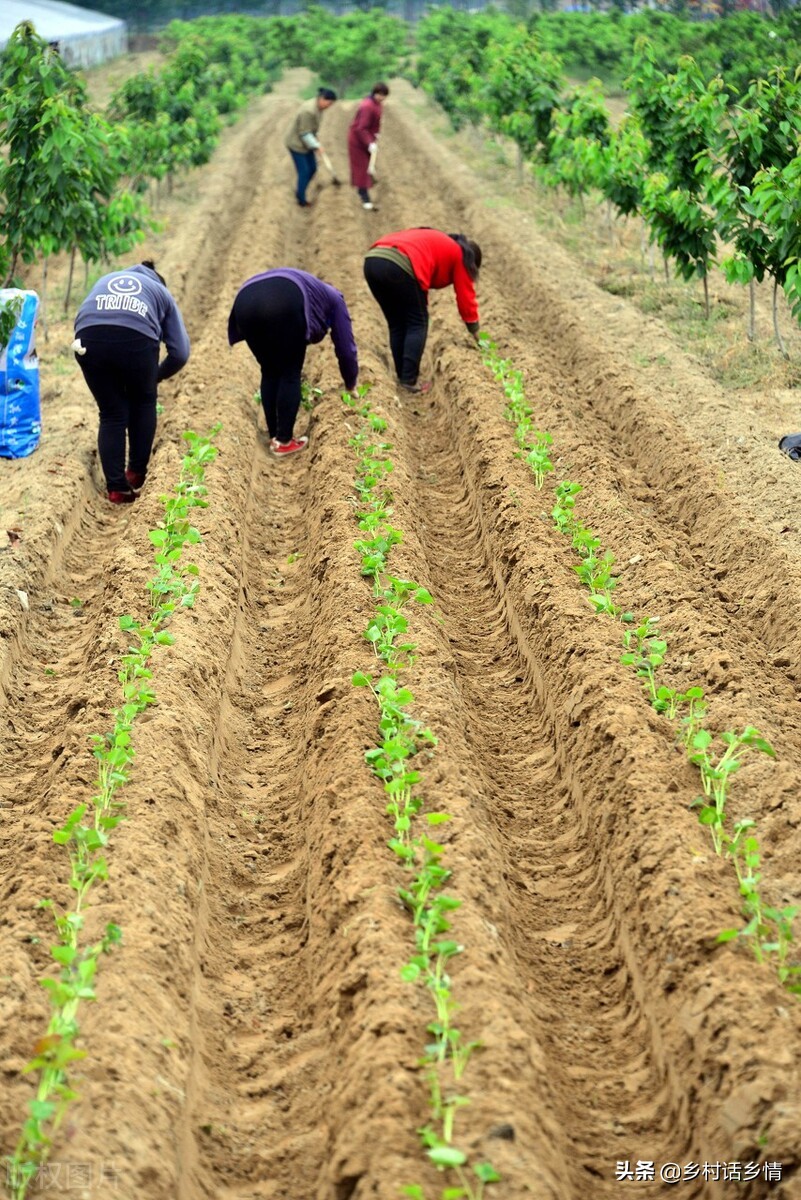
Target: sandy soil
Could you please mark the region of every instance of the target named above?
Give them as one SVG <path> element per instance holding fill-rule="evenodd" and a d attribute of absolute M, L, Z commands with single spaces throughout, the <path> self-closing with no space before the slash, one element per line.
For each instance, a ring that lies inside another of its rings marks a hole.
<path fill-rule="evenodd" d="M 69 325 L 55 322 L 44 356 L 44 440 L 32 459 L 1 463 L 0 533 L 19 532 L 0 552 L 0 767 L 1 1147 L 11 1149 L 31 1082 L 20 1072 L 46 1022 L 49 917 L 35 906 L 44 895 L 65 903 L 68 866 L 50 834 L 92 790 L 89 738 L 117 703 L 115 661 L 126 646 L 116 618 L 144 612 L 151 559 L 147 534 L 178 471 L 181 430 L 224 423 L 200 527 L 201 601 L 174 621 L 175 643 L 153 667 L 158 703 L 141 718 L 126 821 L 113 836 L 109 882 L 96 896 L 89 928 L 118 920 L 125 941 L 101 965 L 98 1003 L 83 1012 L 80 1092 L 52 1152 L 60 1172 L 38 1194 L 133 1200 L 390 1200 L 411 1182 L 438 1196 L 442 1178 L 425 1166 L 415 1131 L 426 1119 L 426 1091 L 418 1063 L 429 1017 L 425 998 L 398 975 L 411 950 L 381 792 L 362 761 L 375 736 L 375 708 L 349 677 L 371 661 L 362 633 L 372 606 L 353 548 L 351 417 L 340 403 L 337 366 L 329 344 L 310 349 L 307 376 L 324 394 L 298 426 L 312 436 L 309 453 L 279 464 L 268 457 L 262 416 L 251 401 L 258 374 L 244 347 L 226 346 L 226 319 L 236 287 L 257 269 L 297 263 L 345 291 L 374 405 L 389 421 L 396 523 L 406 532 L 394 569 L 431 588 L 437 608 L 413 613 L 420 654 L 410 683 L 439 744 L 425 770 L 427 802 L 455 816 L 446 833 L 463 953 L 452 971 L 464 1035 L 482 1040 L 465 1082 L 473 1103 L 459 1118 L 460 1143 L 492 1160 L 504 1180 L 486 1194 L 505 1200 L 617 1197 L 620 1187 L 674 1195 L 667 1185 L 615 1182 L 616 1161 L 781 1161 L 782 1183 L 683 1182 L 674 1193 L 687 1197 L 801 1197 L 801 1008 L 744 948 L 714 943 L 718 932 L 739 922 L 736 878 L 715 855 L 691 808 L 699 781 L 620 658 L 620 627 L 593 614 L 574 572 L 571 548 L 550 522 L 551 484 L 541 494 L 515 453 L 501 395 L 460 323 L 451 292 L 432 295 L 427 367 L 436 385 L 423 402 L 396 394 L 382 319 L 361 277 L 362 254 L 378 233 L 418 223 L 468 231 L 485 250 L 479 293 L 484 327 L 523 371 L 540 426 L 553 433 L 556 476 L 584 483 L 580 515 L 617 557 L 622 604 L 661 617 L 674 681 L 707 689 L 714 729 L 756 724 L 778 754 L 744 767 L 733 790 L 733 809 L 758 821 L 769 902 L 798 904 L 801 804 L 795 766 L 801 754 L 801 562 L 797 534 L 801 473 L 774 448 L 787 413 L 774 395 L 744 400 L 715 386 L 657 321 L 603 291 L 517 207 L 499 210 L 498 195 L 421 118 L 411 89 L 395 88 L 382 139 L 379 213 L 363 213 L 352 190 L 322 181 L 313 209 L 298 210 L 281 132 L 299 93 L 294 74 L 229 132 L 213 163 L 189 179 L 165 209 L 167 230 L 153 249 L 187 320 L 194 351 L 186 370 L 163 388 L 164 411 L 147 487 L 136 505 L 112 512 L 100 490 L 93 405 L 69 354 Z M 325 140 L 344 178 L 349 101 L 326 114 Z M 661 367 L 635 366 L 635 351 Z"/>

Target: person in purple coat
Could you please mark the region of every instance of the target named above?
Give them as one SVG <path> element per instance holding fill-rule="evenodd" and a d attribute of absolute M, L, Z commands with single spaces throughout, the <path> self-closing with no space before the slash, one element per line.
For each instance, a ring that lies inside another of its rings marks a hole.
<path fill-rule="evenodd" d="M 371 210 L 378 208 L 370 199 L 369 189 L 374 181 L 369 169 L 371 154 L 376 150 L 382 115 L 382 106 L 389 94 L 389 88 L 385 83 L 379 82 L 374 85 L 369 96 L 361 101 L 349 129 L 348 144 L 352 185 L 356 187 L 364 209 Z"/>
<path fill-rule="evenodd" d="M 345 389 L 355 388 L 358 375 L 358 360 L 349 312 L 341 293 L 313 275 L 295 268 L 281 267 L 252 276 L 239 288 L 229 317 L 228 338 L 230 345 L 245 341 L 261 368 L 261 396 L 273 454 L 282 457 L 306 449 L 308 437 L 294 437 L 294 427 L 301 400 L 301 374 L 308 345 L 320 342 L 330 332 Z"/>
<path fill-rule="evenodd" d="M 76 336 L 73 346 L 77 361 L 99 409 L 98 451 L 111 503 L 132 503 L 144 483 L 157 423 L 157 386 L 180 370 L 189 359 L 190 343 L 179 308 L 150 259 L 128 269 L 113 271 L 100 278 L 80 307 L 74 325 Z M 167 356 L 159 364 L 160 342 L 166 344 Z"/>

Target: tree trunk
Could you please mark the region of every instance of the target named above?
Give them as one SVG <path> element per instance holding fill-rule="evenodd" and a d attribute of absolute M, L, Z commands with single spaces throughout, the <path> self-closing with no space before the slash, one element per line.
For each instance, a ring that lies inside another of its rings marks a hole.
<path fill-rule="evenodd" d="M 790 358 L 782 338 L 778 323 L 778 312 L 777 305 L 779 284 L 778 279 L 774 278 L 773 301 L 772 309 L 773 313 L 773 318 L 774 332 L 777 344 L 781 353 L 786 360 Z"/>
<path fill-rule="evenodd" d="M 524 176 L 523 172 L 524 166 L 524 158 L 522 148 L 519 143 L 516 146 L 517 154 L 516 158 L 517 176 L 517 183 L 519 187 L 523 184 Z"/>
<path fill-rule="evenodd" d="M 48 260 L 45 256 L 42 261 L 42 275 L 41 302 L 38 319 L 41 326 L 45 342 L 49 341 L 49 334 L 47 322 L 47 308 L 46 304 L 47 296 L 47 276 Z"/>
<path fill-rule="evenodd" d="M 16 269 L 18 258 L 18 252 L 15 250 L 12 257 L 8 273 L 4 282 L 3 286 L 6 287 L 10 286 L 12 280 Z"/>
<path fill-rule="evenodd" d="M 710 315 L 709 293 L 708 284 L 708 277 L 705 273 L 703 277 L 704 300 L 705 306 L 705 317 L 708 322 Z"/>
<path fill-rule="evenodd" d="M 749 282 L 749 317 L 747 333 L 748 341 L 755 342 L 755 301 L 756 297 L 755 286 L 755 281 L 753 276 Z"/>
<path fill-rule="evenodd" d="M 74 268 L 76 255 L 76 247 L 73 245 L 71 252 L 67 286 L 64 303 L 64 313 L 66 317 L 70 300 L 73 281 Z"/>

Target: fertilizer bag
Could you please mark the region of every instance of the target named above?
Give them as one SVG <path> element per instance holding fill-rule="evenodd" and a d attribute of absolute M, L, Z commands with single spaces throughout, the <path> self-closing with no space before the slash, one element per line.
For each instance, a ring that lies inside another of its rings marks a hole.
<path fill-rule="evenodd" d="M 39 302 L 37 292 L 14 289 L 0 289 L 0 309 L 12 304 L 17 313 L 16 321 L 7 345 L 0 351 L 0 457 L 21 458 L 31 454 L 38 447 L 41 430 L 39 367 L 35 349 L 35 325 Z"/>

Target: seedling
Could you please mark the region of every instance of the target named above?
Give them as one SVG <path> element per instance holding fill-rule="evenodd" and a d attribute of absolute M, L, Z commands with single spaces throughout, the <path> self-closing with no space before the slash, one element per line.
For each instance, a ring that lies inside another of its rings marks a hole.
<path fill-rule="evenodd" d="M 539 490 L 543 487 L 546 473 L 553 471 L 554 467 L 547 450 L 552 443 L 552 436 L 546 432 L 535 431 L 534 438 L 534 444 L 524 456 L 525 461 L 534 473 L 536 486 Z"/>
<path fill-rule="evenodd" d="M 660 635 L 657 618 L 644 617 L 637 625 L 633 613 L 620 611 L 611 598 L 618 579 L 613 575 L 614 556 L 601 548 L 600 539 L 575 516 L 575 504 L 582 485 L 567 480 L 556 486 L 552 518 L 557 528 L 569 537 L 581 560 L 573 569 L 588 589 L 594 610 L 620 619 L 625 625 L 623 663 L 634 667 L 656 711 L 675 721 L 681 712 L 680 735 L 691 761 L 699 767 L 705 795 L 695 800 L 699 821 L 710 828 L 716 853 L 726 853 L 734 861 L 748 923 L 743 930 L 725 930 L 719 937 L 720 942 L 742 937 L 750 940 L 760 961 L 767 954 L 777 955 L 779 980 L 790 990 L 801 994 L 801 965 L 789 965 L 788 953 L 792 940 L 792 923 L 798 911 L 794 905 L 779 910 L 764 904 L 759 891 L 759 851 L 755 836 L 747 832 L 754 822 L 740 821 L 731 835 L 724 827 L 729 780 L 736 773 L 748 748 L 774 756 L 772 746 L 751 726 L 739 734 L 728 732 L 720 735 L 726 749 L 716 760 L 712 748 L 713 736 L 703 725 L 707 709 L 703 689 L 693 685 L 685 691 L 659 682 L 656 675 L 667 654 L 668 644 Z M 478 337 L 483 360 L 503 388 L 506 399 L 505 417 L 514 423 L 518 452 L 532 469 L 538 488 L 543 485 L 545 473 L 553 468 L 547 449 L 551 444 L 551 435 L 532 430 L 532 410 L 525 397 L 522 373 L 499 356 L 496 344 L 483 334 Z M 424 1200 L 421 1188 L 410 1188 L 405 1194 Z M 464 1190 L 456 1190 L 453 1197 L 471 1194 Z"/>
<path fill-rule="evenodd" d="M 645 617 L 637 627 L 624 631 L 623 643 L 626 650 L 621 657 L 621 663 L 634 666 L 637 674 L 642 680 L 652 705 L 659 712 L 667 712 L 679 702 L 676 694 L 669 689 L 657 686 L 656 672 L 664 660 L 667 650 L 667 643 L 659 635 L 658 618 Z"/>
<path fill-rule="evenodd" d="M 13 1155 L 8 1159 L 8 1176 L 14 1200 L 23 1200 L 37 1173 L 50 1154 L 56 1132 L 70 1102 L 78 1095 L 70 1083 L 70 1064 L 86 1055 L 74 1045 L 79 1033 L 77 1017 L 80 1001 L 95 1000 L 94 979 L 99 957 L 118 943 L 122 935 L 117 925 L 108 924 L 100 942 L 81 947 L 85 908 L 91 888 L 109 877 L 105 853 L 111 833 L 125 817 L 125 806 L 116 794 L 127 781 L 135 754 L 131 737 L 135 718 L 155 701 L 150 660 L 156 646 L 173 644 L 174 636 L 165 627 L 178 607 L 191 607 L 197 594 L 197 567 L 180 562 L 184 544 L 195 544 L 201 536 L 187 520 L 190 508 L 205 505 L 204 470 L 217 454 L 209 439 L 186 432 L 190 452 L 184 456 L 181 475 L 172 497 L 164 497 L 164 521 L 149 536 L 156 549 L 157 577 L 148 584 L 152 609 L 149 621 L 140 623 L 125 613 L 119 619 L 120 629 L 130 634 L 133 643 L 121 657 L 118 678 L 122 686 L 123 703 L 112 714 L 112 731 L 91 735 L 92 753 L 98 764 L 93 802 L 77 806 L 53 835 L 54 842 L 68 849 L 71 871 L 69 885 L 75 895 L 73 910 L 57 914 L 52 900 L 42 900 L 40 907 L 53 911 L 59 941 L 51 947 L 51 956 L 61 969 L 57 977 L 41 981 L 49 994 L 52 1014 L 48 1029 L 25 1070 L 37 1073 L 37 1089 Z M 73 597 L 73 608 L 83 603 Z"/>
<path fill-rule="evenodd" d="M 748 726 L 739 734 L 728 731 L 721 734 L 720 738 L 727 749 L 715 760 L 713 748 L 713 735 L 706 729 L 700 729 L 693 735 L 688 748 L 688 759 L 699 767 L 704 793 L 693 805 L 698 808 L 698 818 L 701 824 L 709 826 L 716 852 L 719 856 L 724 848 L 723 828 L 729 781 L 742 765 L 742 761 L 750 748 L 775 758 L 775 751 L 754 727 Z"/>
<path fill-rule="evenodd" d="M 401 972 L 405 981 L 425 983 L 434 1001 L 435 1018 L 426 1029 L 433 1040 L 427 1044 L 421 1063 L 426 1069 L 433 1126 L 420 1131 L 429 1159 L 442 1169 L 456 1169 L 461 1186 L 444 1189 L 442 1198 L 481 1197 L 484 1185 L 499 1178 L 488 1163 L 473 1167 L 477 1190 L 462 1169 L 468 1158 L 452 1145 L 456 1112 L 467 1105 L 468 1099 L 455 1091 L 441 1092 L 440 1073 L 449 1068 L 455 1083 L 459 1081 L 478 1042 L 464 1040 L 452 1022 L 458 1007 L 452 996 L 446 963 L 464 948 L 450 936 L 450 916 L 462 902 L 443 891 L 451 872 L 442 862 L 444 846 L 416 828 L 422 819 L 430 829 L 450 821 L 449 813 L 423 812 L 423 799 L 418 790 L 422 775 L 412 759 L 436 745 L 436 737 L 410 710 L 416 701 L 412 692 L 398 677 L 415 662 L 417 646 L 409 637 L 408 604 L 433 604 L 430 592 L 413 581 L 390 575 L 387 564 L 393 547 L 401 543 L 403 535 L 390 521 L 392 499 L 384 483 L 392 468 L 389 444 L 370 440 L 386 428 L 386 421 L 371 410 L 364 391 L 355 398 L 346 394 L 342 399 L 358 413 L 365 425 L 350 441 L 357 454 L 357 523 L 364 536 L 355 543 L 362 575 L 372 580 L 375 607 L 364 633 L 382 670 L 377 679 L 362 670 L 352 676 L 353 686 L 370 688 L 379 708 L 379 743 L 364 753 L 370 769 L 382 782 L 388 801 L 386 809 L 394 824 L 388 846 L 413 877 L 399 889 L 399 897 L 411 915 L 415 932 L 415 952 Z M 408 1195 L 422 1195 L 419 1191 L 407 1190 Z"/>
<path fill-rule="evenodd" d="M 511 361 L 500 357 L 495 343 L 482 333 L 479 338 L 483 362 L 502 386 L 507 402 L 504 415 L 515 427 L 515 440 L 519 448 L 516 455 L 523 458 L 533 472 L 537 489 L 542 488 L 546 474 L 554 469 L 546 448 L 552 444 L 551 434 L 532 429 L 533 410 L 526 399 L 522 372 L 512 366 Z"/>
<path fill-rule="evenodd" d="M 761 880 L 759 843 L 753 831 L 755 823 L 748 818 L 737 823 L 732 837 L 724 833 L 722 837 L 724 851 L 732 858 L 736 870 L 747 923 L 743 929 L 728 929 L 717 936 L 720 943 L 739 938 L 749 941 L 758 962 L 775 955 L 778 976 L 781 983 L 793 994 L 801 994 L 801 965 L 788 962 L 791 947 L 794 943 L 793 922 L 799 911 L 798 906 L 789 906 L 779 909 L 764 902 L 760 889 Z"/>
<path fill-rule="evenodd" d="M 301 382 L 301 407 L 306 411 L 311 411 L 314 407 L 315 401 L 324 395 L 321 388 L 317 387 L 313 387 L 305 380 Z"/>
<path fill-rule="evenodd" d="M 576 519 L 574 515 L 575 500 L 579 493 L 583 490 L 581 484 L 565 481 L 555 487 L 556 502 L 551 515 L 558 529 L 562 532 L 572 536 L 576 525 Z"/>

